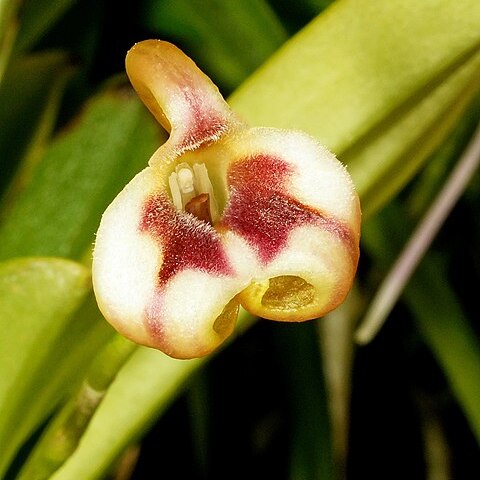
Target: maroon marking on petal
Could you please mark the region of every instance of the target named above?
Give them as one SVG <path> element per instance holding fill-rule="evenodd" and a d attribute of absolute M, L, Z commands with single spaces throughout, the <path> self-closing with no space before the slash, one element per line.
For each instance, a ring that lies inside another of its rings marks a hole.
<path fill-rule="evenodd" d="M 193 269 L 219 276 L 231 275 L 233 271 L 222 245 L 218 234 L 211 225 L 198 219 L 194 215 L 176 210 L 166 195 L 157 195 L 149 197 L 144 205 L 141 220 L 139 226 L 140 231 L 147 233 L 154 238 L 162 249 L 163 261 L 157 276 L 157 286 L 153 296 L 146 308 L 145 325 L 155 342 L 155 346 L 168 354 L 172 353 L 171 347 L 165 334 L 162 321 L 164 309 L 164 285 L 177 273 L 186 269 Z"/>
<path fill-rule="evenodd" d="M 335 235 L 346 244 L 356 262 L 357 250 L 351 231 L 347 226 L 318 210 L 303 204 L 288 194 L 288 180 L 294 172 L 293 167 L 283 160 L 269 155 L 259 154 L 237 162 L 230 169 L 228 176 L 230 195 L 222 220 L 224 225 L 242 236 L 257 249 L 261 261 L 266 264 L 279 254 L 286 245 L 291 231 L 300 226 L 309 224 L 319 226 Z"/>
<path fill-rule="evenodd" d="M 159 287 L 163 285 L 178 272 L 187 269 L 194 269 L 215 275 L 232 275 L 232 269 L 217 233 L 212 226 L 185 212 L 177 211 L 165 195 L 157 195 L 149 198 L 144 205 L 141 221 L 139 227 L 141 232 L 147 232 L 156 239 L 163 251 L 163 261 L 158 276 Z"/>
<path fill-rule="evenodd" d="M 186 132 L 179 146 L 180 150 L 190 149 L 195 148 L 202 144 L 207 144 L 221 137 L 228 129 L 229 125 L 224 115 L 207 103 L 202 91 L 197 88 L 194 81 L 188 81 L 184 79 L 185 84 L 181 91 L 189 111 L 189 118 L 186 125 Z"/>
<path fill-rule="evenodd" d="M 165 328 L 162 320 L 164 313 L 164 293 L 162 289 L 157 286 L 157 287 L 153 296 L 145 310 L 145 320 L 144 324 L 152 337 L 155 341 L 154 347 L 159 349 L 165 351 L 168 346 L 168 337 L 165 333 Z"/>

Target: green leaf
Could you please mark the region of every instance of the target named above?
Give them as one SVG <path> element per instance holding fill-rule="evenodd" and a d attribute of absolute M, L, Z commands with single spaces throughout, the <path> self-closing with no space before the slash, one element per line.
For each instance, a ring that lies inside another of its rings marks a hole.
<path fill-rule="evenodd" d="M 232 96 L 231 102 L 235 109 L 256 125 L 267 125 L 283 128 L 298 128 L 311 134 L 338 154 L 350 148 L 373 128 L 387 121 L 401 109 L 413 105 L 430 90 L 431 86 L 442 81 L 453 70 L 468 60 L 480 46 L 480 3 L 475 0 L 426 0 L 409 6 L 404 0 L 392 0 L 388 2 L 372 2 L 368 0 L 339 0 L 287 43 L 276 55 L 245 82 Z"/>
<path fill-rule="evenodd" d="M 104 400 L 100 405 L 87 430 L 78 449 L 66 463 L 52 476 L 52 480 L 61 480 L 82 478 L 82 480 L 97 479 L 110 469 L 124 449 L 141 437 L 144 432 L 170 404 L 184 387 L 185 381 L 209 359 L 179 360 L 173 359 L 156 350 L 140 347 L 120 372 L 116 380 L 108 391 Z M 240 333 L 252 324 L 253 318 L 245 311 L 241 309 L 237 329 Z"/>
<path fill-rule="evenodd" d="M 274 340 L 287 386 L 289 407 L 292 417 L 291 421 L 292 437 L 290 464 L 290 479 L 326 479 L 335 477 L 335 470 L 332 447 L 331 428 L 329 415 L 325 381 L 315 323 L 309 322 L 305 324 L 292 324 L 282 325 L 274 331 Z"/>
<path fill-rule="evenodd" d="M 364 205 L 363 212 L 364 217 L 370 216 L 398 192 L 428 160 L 429 156 L 448 134 L 458 121 L 480 86 L 480 55 L 476 55 L 439 85 L 432 89 L 428 96 L 419 99 L 417 104 L 391 121 L 389 125 L 382 125 L 380 133 L 376 128 L 368 137 L 357 143 L 342 155 L 342 159 L 348 166 Z"/>
<path fill-rule="evenodd" d="M 50 133 L 60 97 L 71 69 L 65 53 L 57 51 L 37 54 L 23 57 L 11 63 L 0 89 L 0 145 L 0 156 L 4 165 L 0 182 L 0 188 L 4 187 L 22 158 L 35 147 L 39 147 Z M 24 177 L 29 176 L 25 170 Z M 33 162 L 29 161 L 28 169 Z M 22 183 L 27 179 L 23 178 Z"/>
<path fill-rule="evenodd" d="M 16 19 L 16 15 L 20 4 L 20 0 L 0 0 L 0 84 L 1 84 L 6 67 L 7 67 L 14 41 L 16 37 L 18 26 Z"/>
<path fill-rule="evenodd" d="M 346 0 L 338 2 L 291 41 L 287 46 L 234 93 L 231 101 L 243 115 L 255 123 L 287 128 L 295 127 L 309 132 L 335 152 L 348 166 L 362 200 L 364 216 L 370 215 L 399 191 L 446 136 L 480 86 L 480 8 L 477 2 L 460 2 L 429 0 L 411 9 L 405 9 L 402 0 L 373 4 L 367 1 L 355 2 Z"/>
<path fill-rule="evenodd" d="M 157 127 L 137 98 L 132 96 L 129 90 L 111 89 L 92 100 L 76 123 L 53 143 L 37 166 L 31 182 L 9 211 L 0 229 L 0 259 L 34 255 L 80 258 L 91 245 L 103 211 L 123 186 L 140 170 L 146 166 L 148 159 L 162 141 Z"/>
<path fill-rule="evenodd" d="M 77 451 L 57 473 L 52 476 L 52 480 L 80 478 L 84 480 L 101 478 L 103 472 L 107 472 L 118 456 L 130 443 L 135 441 L 147 427 L 151 425 L 155 418 L 164 411 L 177 394 L 187 379 L 205 360 L 175 360 L 154 349 L 140 348 L 119 374 L 117 381 L 113 384 L 92 420 Z"/>
<path fill-rule="evenodd" d="M 45 395 L 44 387 L 50 380 L 50 376 L 63 375 L 58 370 L 58 363 L 68 345 L 58 345 L 58 339 L 72 328 L 71 322 L 75 311 L 84 301 L 91 288 L 90 273 L 85 267 L 66 260 L 34 258 L 9 261 L 0 264 L 0 316 L 2 327 L 0 339 L 0 409 L 3 413 L 0 417 L 0 476 L 18 447 L 30 433 L 32 427 L 37 426 L 45 407 L 50 404 L 47 414 L 58 400 L 54 394 L 59 392 L 51 390 Z M 54 350 L 60 348 L 61 352 Z M 66 380 L 64 374 L 62 380 Z"/>
<path fill-rule="evenodd" d="M 479 442 L 480 442 L 480 405 L 478 401 L 480 397 L 480 342 L 460 307 L 460 303 L 449 283 L 445 265 L 432 254 L 427 254 L 404 292 L 405 300 L 412 312 L 418 328 L 442 369 Z M 386 266 L 392 262 L 404 237 L 409 230 L 409 226 L 402 219 L 407 218 L 404 210 L 392 202 L 386 210 L 365 224 L 363 231 L 363 244 L 373 258 L 382 265 Z"/>
<path fill-rule="evenodd" d="M 196 60 L 202 69 L 214 78 L 219 85 L 230 91 L 234 88 L 252 72 L 287 39 L 287 33 L 265 0 L 244 0 L 240 3 L 236 0 L 169 0 L 161 2 L 151 0 L 146 3 L 144 17 L 148 28 L 162 37 L 166 35 L 183 45 Z M 244 48 L 250 44 L 255 48 Z"/>
<path fill-rule="evenodd" d="M 439 146 L 459 120 L 480 86 L 480 55 L 477 55 L 424 98 L 413 108 L 384 129 L 380 136 L 373 135 L 371 139 L 356 145 L 342 156 L 342 160 L 346 162 L 365 206 L 363 211 L 364 217 L 370 216 L 390 199 L 407 183 L 429 158 L 430 154 Z"/>
<path fill-rule="evenodd" d="M 456 398 L 466 417 L 479 444 L 480 442 L 480 407 L 478 399 L 480 398 L 480 343 L 476 334 L 461 308 L 459 300 L 452 290 L 445 281 L 447 273 L 440 263 L 431 258 L 425 262 L 408 287 L 405 296 L 407 302 L 414 314 L 417 325 L 426 342 L 440 365 Z"/>
<path fill-rule="evenodd" d="M 415 182 L 413 191 L 409 196 L 407 209 L 415 218 L 419 218 L 425 212 L 440 190 L 447 178 L 449 173 L 460 156 L 463 149 L 473 135 L 476 128 L 480 121 L 480 94 L 476 97 L 466 112 L 457 124 L 447 140 L 429 158 L 427 162 L 428 163 Z"/>
<path fill-rule="evenodd" d="M 51 0 L 26 0 L 23 6 L 21 18 L 21 25 L 19 30 L 15 47 L 16 51 L 25 51 L 32 47 L 67 10 L 77 1 L 73 0 L 57 0 L 52 2 Z"/>

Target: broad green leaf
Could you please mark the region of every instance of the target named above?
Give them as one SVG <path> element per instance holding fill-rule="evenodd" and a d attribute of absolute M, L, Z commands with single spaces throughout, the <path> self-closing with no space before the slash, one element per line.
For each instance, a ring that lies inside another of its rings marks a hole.
<path fill-rule="evenodd" d="M 1 167 L 0 189 L 4 187 L 16 167 L 31 145 L 45 111 L 49 108 L 53 101 L 58 103 L 58 97 L 63 89 L 67 74 L 71 70 L 65 53 L 57 51 L 42 53 L 24 57 L 12 62 L 0 87 L 0 151 Z"/>
<path fill-rule="evenodd" d="M 357 189 L 362 198 L 364 218 L 370 216 L 398 192 L 413 176 L 452 129 L 480 87 L 480 54 L 474 57 L 431 91 L 429 95 L 419 99 L 416 105 L 381 128 L 380 133 L 376 128 L 368 137 L 357 143 L 341 156 L 341 160 L 348 164 L 349 171 L 353 178 Z"/>
<path fill-rule="evenodd" d="M 52 408 L 58 400 L 52 393 L 45 399 L 44 384 L 50 381 L 50 376 L 61 375 L 62 366 L 59 362 L 69 345 L 58 345 L 58 338 L 64 336 L 66 330 L 79 331 L 78 327 L 71 323 L 76 310 L 84 301 L 91 288 L 90 273 L 85 267 L 66 260 L 34 258 L 9 261 L 0 264 L 0 319 L 2 331 L 0 338 L 0 407 L 0 422 L 0 473 L 5 469 L 12 456 L 38 421 L 38 409 L 30 410 L 31 404 L 39 401 L 38 397 L 43 397 L 40 401 L 44 407 L 50 403 Z M 52 367 L 59 368 L 60 372 Z"/>
<path fill-rule="evenodd" d="M 231 98 L 241 113 L 255 123 L 287 128 L 296 127 L 309 132 L 333 150 L 348 166 L 361 197 L 365 217 L 371 214 L 395 194 L 415 173 L 456 122 L 480 85 L 480 8 L 478 3 L 429 0 L 411 9 L 402 8 L 404 1 L 382 2 L 381 6 L 368 1 L 339 1 L 298 35 L 276 56 L 248 80 Z"/>
<path fill-rule="evenodd" d="M 133 176 L 147 164 L 148 159 L 161 142 L 159 131 L 142 105 L 128 90 L 117 88 L 98 95 L 86 108 L 79 119 L 52 144 L 36 168 L 31 182 L 9 211 L 0 228 L 0 260 L 17 256 L 40 255 L 80 258 L 91 245 L 103 211 L 114 197 Z"/>
<path fill-rule="evenodd" d="M 363 0 L 340 0 L 296 36 L 232 96 L 231 105 L 253 124 L 305 129 L 339 154 L 359 144 L 375 129 L 378 135 L 400 115 L 407 113 L 436 86 L 444 81 L 473 56 L 480 43 L 480 4 L 473 0 L 458 2 L 446 0 L 428 0 L 408 6 L 404 1 L 374 2 Z M 100 478 L 125 447 L 162 411 L 190 372 L 199 366 L 195 362 L 178 364 L 155 353 L 141 349 L 123 370 L 97 413 L 78 450 L 55 476 L 55 480 Z M 135 411 L 131 410 L 132 392 L 135 392 Z M 143 374 L 149 380 L 142 385 L 138 378 Z M 368 209 L 368 200 L 363 207 Z"/>
<path fill-rule="evenodd" d="M 240 83 L 287 39 L 287 34 L 273 11 L 265 0 L 244 0 L 240 3 L 236 0 L 181 0 L 160 2 L 151 0 L 145 6 L 145 21 L 149 29 L 161 37 L 168 36 L 183 45 L 196 60 L 201 68 L 214 78 L 219 85 L 230 91 Z"/>
<path fill-rule="evenodd" d="M 404 0 L 391 0 L 387 2 L 373 2 L 369 0 L 339 0 L 292 39 L 233 94 L 231 101 L 237 110 L 256 125 L 268 125 L 283 128 L 297 128 L 308 132 L 339 155 L 352 146 L 371 130 L 378 127 L 411 106 L 427 93 L 433 85 L 440 82 L 453 70 L 469 59 L 480 48 L 480 3 L 475 0 L 425 0 L 412 5 Z"/>

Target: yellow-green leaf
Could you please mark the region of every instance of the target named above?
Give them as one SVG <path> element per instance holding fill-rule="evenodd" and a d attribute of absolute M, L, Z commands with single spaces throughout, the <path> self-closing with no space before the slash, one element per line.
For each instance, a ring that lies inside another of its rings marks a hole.
<path fill-rule="evenodd" d="M 59 259 L 29 258 L 0 263 L 0 321 L 2 333 L 0 337 L 0 372 L 0 439 L 0 477 L 16 450 L 43 418 L 47 406 L 51 410 L 59 399 L 54 395 L 59 391 L 52 391 L 45 397 L 44 386 L 50 381 L 50 377 L 61 374 L 61 361 L 65 346 L 58 344 L 58 339 L 72 328 L 71 322 L 76 310 L 84 301 L 91 288 L 90 273 L 88 269 L 73 262 Z M 34 403 L 40 406 L 31 408 Z"/>

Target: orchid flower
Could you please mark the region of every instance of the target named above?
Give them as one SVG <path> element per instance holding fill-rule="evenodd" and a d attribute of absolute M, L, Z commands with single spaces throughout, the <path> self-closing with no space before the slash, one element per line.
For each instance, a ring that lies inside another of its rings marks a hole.
<path fill-rule="evenodd" d="M 215 350 L 234 330 L 240 305 L 252 314 L 271 320 L 300 322 L 322 316 L 342 303 L 351 288 L 359 257 L 360 215 L 359 201 L 349 175 L 335 156 L 304 133 L 268 128 L 251 128 L 233 113 L 211 80 L 180 50 L 170 43 L 157 40 L 147 40 L 133 45 L 126 58 L 126 69 L 133 87 L 160 124 L 170 133 L 169 138 L 152 156 L 147 167 L 132 179 L 106 210 L 97 233 L 93 264 L 93 281 L 99 307 L 107 320 L 122 334 L 138 343 L 158 349 L 175 358 L 190 358 L 203 356 Z"/>

